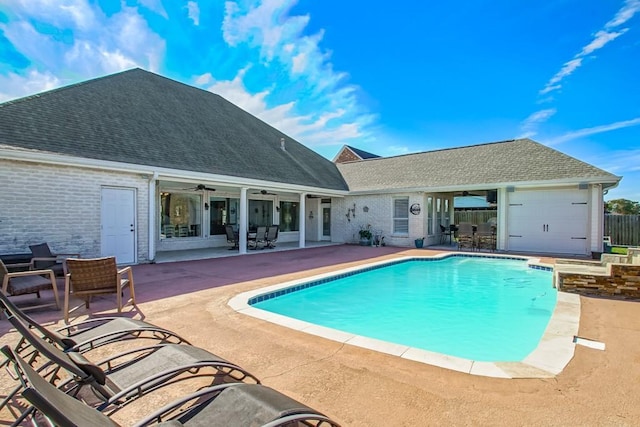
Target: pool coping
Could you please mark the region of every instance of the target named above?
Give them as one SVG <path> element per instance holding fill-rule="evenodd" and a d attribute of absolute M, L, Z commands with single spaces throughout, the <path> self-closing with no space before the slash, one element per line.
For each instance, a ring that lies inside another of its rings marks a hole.
<path fill-rule="evenodd" d="M 508 379 L 521 378 L 553 378 L 561 372 L 573 357 L 576 345 L 574 340 L 578 333 L 580 314 L 580 299 L 578 295 L 558 291 L 556 306 L 545 331 L 537 347 L 524 360 L 517 362 L 489 362 L 477 361 L 424 350 L 345 332 L 255 308 L 248 303 L 251 299 L 266 294 L 346 274 L 352 274 L 362 270 L 415 259 L 440 259 L 450 257 L 484 257 L 526 260 L 529 267 L 553 270 L 553 266 L 540 262 L 539 258 L 496 254 L 479 254 L 451 252 L 429 256 L 407 256 L 373 262 L 256 289 L 238 294 L 228 301 L 228 305 L 237 312 L 295 330 L 331 340 L 364 348 L 423 363 L 473 375 Z"/>

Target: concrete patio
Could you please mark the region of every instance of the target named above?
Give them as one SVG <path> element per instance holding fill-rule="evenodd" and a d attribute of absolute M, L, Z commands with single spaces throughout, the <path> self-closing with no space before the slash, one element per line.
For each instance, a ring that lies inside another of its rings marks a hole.
<path fill-rule="evenodd" d="M 139 310 L 124 313 L 176 331 L 191 342 L 242 366 L 260 378 L 262 382 L 328 415 L 345 426 L 482 425 L 563 425 L 634 426 L 640 418 L 640 303 L 632 301 L 581 297 L 580 337 L 606 343 L 605 351 L 576 345 L 575 355 L 564 371 L 552 379 L 503 379 L 474 376 L 320 338 L 237 313 L 226 304 L 239 293 L 286 281 L 324 273 L 374 260 L 392 259 L 400 256 L 436 254 L 433 250 L 339 245 L 286 251 L 260 251 L 251 255 L 133 266 Z M 51 327 L 61 324 L 61 312 L 49 310 L 30 313 L 39 321 Z M 95 316 L 114 312 L 112 298 L 101 297 L 92 301 L 91 310 Z M 0 345 L 15 343 L 18 338 L 6 320 L 0 320 Z M 137 402 L 116 415 L 116 419 L 126 425 L 137 419 Z M 0 374 L 0 393 L 5 393 L 14 383 L 3 370 Z M 7 424 L 7 414 L 0 411 L 0 424 Z"/>

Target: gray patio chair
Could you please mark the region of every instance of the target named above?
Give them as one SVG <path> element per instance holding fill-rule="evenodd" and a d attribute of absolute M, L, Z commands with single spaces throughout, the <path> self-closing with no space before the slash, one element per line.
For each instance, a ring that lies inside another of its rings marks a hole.
<path fill-rule="evenodd" d="M 255 236 L 251 236 L 248 240 L 248 245 L 250 249 L 264 249 L 266 233 L 268 228 L 265 226 L 257 226 Z"/>
<path fill-rule="evenodd" d="M 59 310 L 60 306 L 55 273 L 50 269 L 9 272 L 4 263 L 0 260 L 0 281 L 2 285 L 0 292 L 4 295 L 15 296 L 29 294 L 36 294 L 37 298 L 41 297 L 40 292 L 46 290 L 52 290 L 54 297 L 54 303 L 49 302 L 36 305 L 30 305 L 24 309 L 30 309 L 54 306 Z"/>
<path fill-rule="evenodd" d="M 275 243 L 278 239 L 279 227 L 278 225 L 272 225 L 267 228 L 265 239 L 266 247 L 270 249 L 275 248 Z"/>
<path fill-rule="evenodd" d="M 339 427 L 339 425 L 315 410 L 286 396 L 271 388 L 255 384 L 221 384 L 192 393 L 165 406 L 133 425 L 138 427 L 152 425 L 179 426 L 206 426 L 210 427 L 243 426 L 264 426 L 268 427 L 283 426 L 293 427 L 298 425 Z M 43 378 L 18 356 L 15 356 L 17 373 L 24 386 L 23 397 L 56 426 L 65 427 L 87 426 L 98 427 L 117 427 L 117 423 L 106 415 L 92 408 L 58 389 Z M 38 418 L 35 414 L 31 414 L 34 421 Z"/>
<path fill-rule="evenodd" d="M 188 341 L 175 333 L 147 322 L 126 317 L 103 317 L 90 319 L 53 330 L 46 328 L 19 308 L 5 295 L 0 292 L 0 306 L 7 316 L 17 317 L 32 330 L 38 331 L 42 338 L 56 345 L 64 351 L 76 351 L 82 353 L 115 342 L 133 339 L 146 339 L 155 340 L 162 343 L 190 344 Z M 13 350 L 19 354 L 31 347 L 23 336 Z"/>
<path fill-rule="evenodd" d="M 69 374 L 57 387 L 74 396 L 82 394 L 87 386 L 91 388 L 92 394 L 100 400 L 96 407 L 100 410 L 114 412 L 141 396 L 166 386 L 191 379 L 206 377 L 211 378 L 211 384 L 229 383 L 246 381 L 259 383 L 258 378 L 237 365 L 203 349 L 185 344 L 161 344 L 137 348 L 112 355 L 95 364 L 79 352 L 65 352 L 36 335 L 23 321 L 14 316 L 8 316 L 9 320 L 21 336 L 46 360 L 45 366 L 52 383 L 59 377 L 58 373 L 61 369 Z M 29 413 L 28 409 L 19 416 L 15 425 L 19 425 Z M 7 356 L 14 353 L 6 345 L 2 351 Z"/>
<path fill-rule="evenodd" d="M 235 250 L 239 249 L 239 238 L 238 234 L 234 231 L 233 226 L 229 224 L 228 224 L 226 225 L 225 226 L 225 230 L 227 238 L 227 242 L 232 244 L 232 247 L 228 249 L 230 250 Z"/>
<path fill-rule="evenodd" d="M 30 269 L 35 270 L 49 269 L 53 270 L 56 276 L 64 276 L 64 263 L 67 258 L 79 258 L 81 254 L 73 253 L 58 253 L 54 254 L 46 242 L 39 244 L 29 246 L 32 254 Z"/>

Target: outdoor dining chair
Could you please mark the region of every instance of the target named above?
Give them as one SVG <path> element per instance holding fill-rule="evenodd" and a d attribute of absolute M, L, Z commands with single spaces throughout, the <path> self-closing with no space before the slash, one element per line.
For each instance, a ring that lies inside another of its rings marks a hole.
<path fill-rule="evenodd" d="M 118 312 L 120 313 L 125 306 L 129 305 L 136 307 L 133 277 L 131 266 L 118 270 L 115 257 L 107 257 L 91 259 L 66 259 L 67 272 L 65 279 L 64 322 L 69 324 L 69 314 L 81 306 L 70 308 L 70 297 L 77 297 L 83 299 L 85 303 L 85 308 L 90 308 L 90 300 L 92 296 L 108 294 L 116 294 Z M 129 299 L 123 300 L 123 292 L 128 289 L 129 293 Z"/>
<path fill-rule="evenodd" d="M 189 394 L 159 409 L 136 422 L 134 426 L 139 427 L 160 424 L 170 426 L 196 425 L 213 427 L 234 426 L 259 426 L 268 427 L 300 425 L 322 427 L 339 427 L 339 425 L 321 413 L 269 387 L 256 384 L 232 383 L 212 386 Z M 55 425 L 61 427 L 72 427 L 89 425 L 95 427 L 115 427 L 119 425 L 107 415 L 68 395 L 58 389 L 43 378 L 16 355 L 16 371 L 24 386 L 23 397 Z M 32 419 L 37 419 L 36 414 L 31 414 Z"/>
<path fill-rule="evenodd" d="M 0 279 L 2 283 L 2 292 L 4 295 L 15 296 L 29 294 L 36 294 L 37 298 L 41 298 L 40 291 L 52 290 L 54 298 L 54 303 L 49 302 L 36 305 L 25 306 L 24 309 L 30 309 L 54 306 L 59 309 L 60 305 L 55 275 L 51 269 L 35 270 L 13 272 L 9 272 L 5 264 L 0 259 Z"/>
<path fill-rule="evenodd" d="M 36 270 L 49 269 L 53 270 L 56 276 L 64 276 L 64 263 L 67 258 L 79 258 L 81 254 L 73 253 L 53 253 L 46 242 L 39 244 L 29 246 L 32 256 L 30 267 L 31 270 Z"/>

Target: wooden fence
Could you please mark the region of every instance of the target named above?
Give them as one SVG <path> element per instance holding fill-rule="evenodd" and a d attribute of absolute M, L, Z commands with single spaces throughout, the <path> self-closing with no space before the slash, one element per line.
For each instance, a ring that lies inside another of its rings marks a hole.
<path fill-rule="evenodd" d="M 497 218 L 497 210 L 493 209 L 491 210 L 465 210 L 467 211 L 459 210 L 461 211 L 456 210 L 454 213 L 454 223 L 457 224 L 461 223 L 466 222 L 474 224 L 486 223 L 489 219 L 493 218 Z"/>
<path fill-rule="evenodd" d="M 604 236 L 610 236 L 613 244 L 632 246 L 640 246 L 640 215 L 623 215 L 605 214 L 604 225 Z M 497 210 L 474 210 L 460 211 L 456 210 L 454 214 L 454 223 L 469 222 L 473 224 L 477 224 L 486 222 L 491 218 L 497 217 Z"/>
<path fill-rule="evenodd" d="M 604 236 L 611 236 L 611 240 L 614 245 L 640 246 L 640 215 L 625 215 L 605 214 L 604 227 Z"/>

